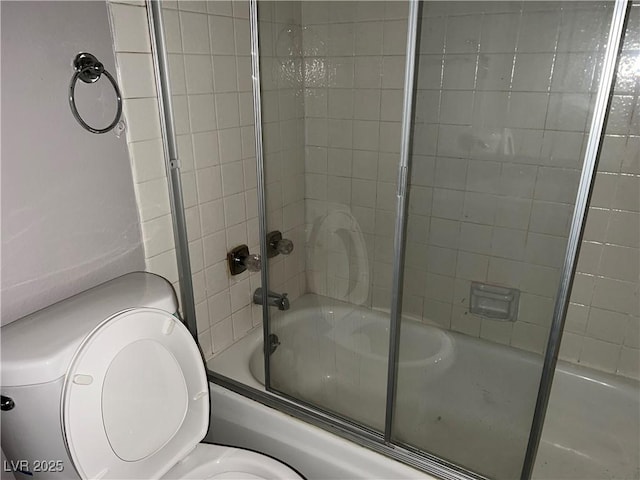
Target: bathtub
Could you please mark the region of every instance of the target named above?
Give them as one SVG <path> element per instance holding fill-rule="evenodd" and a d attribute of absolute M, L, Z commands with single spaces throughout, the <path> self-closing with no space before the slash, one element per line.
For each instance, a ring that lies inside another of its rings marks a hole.
<path fill-rule="evenodd" d="M 519 477 L 535 403 L 542 360 L 540 356 L 403 318 L 395 416 L 394 440 L 415 446 L 494 478 Z M 310 294 L 299 298 L 289 312 L 272 316 L 272 332 L 279 342 L 270 358 L 272 386 L 277 390 L 381 431 L 384 423 L 389 315 Z M 638 382 L 559 362 L 533 477 L 537 479 L 640 479 L 640 399 Z M 209 362 L 210 369 L 263 391 L 262 330 L 259 328 Z M 249 410 L 261 419 L 269 408 L 241 397 L 234 399 L 244 406 L 235 423 L 220 417 L 216 423 L 224 425 L 217 440 L 254 448 L 279 457 L 287 452 L 287 446 L 269 439 L 258 440 L 248 433 L 252 427 L 242 424 L 250 417 Z M 356 461 L 351 472 L 336 472 L 335 478 L 429 478 L 414 470 L 384 474 L 381 466 L 359 477 L 355 472 L 365 464 Z M 225 412 L 230 411 L 229 392 L 215 386 L 212 397 L 213 426 L 216 422 L 216 404 L 226 402 Z M 289 462 L 301 471 L 319 472 L 309 462 L 308 455 L 293 455 Z M 283 419 L 294 423 L 297 428 L 317 429 L 285 415 Z M 302 434 L 289 448 L 296 449 L 306 436 Z M 383 462 L 391 469 L 402 464 L 387 459 Z M 277 453 L 268 450 L 277 444 L 282 446 Z"/>

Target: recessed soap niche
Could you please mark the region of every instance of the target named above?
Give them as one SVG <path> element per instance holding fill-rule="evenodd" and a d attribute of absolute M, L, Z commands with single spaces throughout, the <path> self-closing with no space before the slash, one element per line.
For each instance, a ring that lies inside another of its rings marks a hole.
<path fill-rule="evenodd" d="M 489 318 L 502 321 L 516 321 L 518 312 L 520 292 L 518 289 L 505 287 L 477 282 L 472 282 L 470 289 L 470 313 Z"/>

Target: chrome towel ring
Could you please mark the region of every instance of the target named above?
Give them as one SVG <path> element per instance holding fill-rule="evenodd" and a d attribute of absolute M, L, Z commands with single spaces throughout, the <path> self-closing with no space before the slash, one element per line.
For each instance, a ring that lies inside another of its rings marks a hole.
<path fill-rule="evenodd" d="M 116 81 L 110 73 L 104 69 L 103 65 L 96 57 L 91 54 L 86 52 L 81 52 L 75 58 L 73 64 L 75 72 L 71 79 L 69 87 L 69 104 L 73 115 L 80 125 L 91 133 L 100 134 L 106 133 L 113 129 L 119 122 L 122 112 L 122 97 Z M 106 76 L 112 85 L 115 91 L 117 99 L 117 111 L 114 120 L 106 127 L 101 129 L 92 127 L 85 122 L 80 115 L 76 107 L 74 95 L 77 80 L 79 79 L 85 83 L 94 83 L 98 81 L 103 73 Z"/>

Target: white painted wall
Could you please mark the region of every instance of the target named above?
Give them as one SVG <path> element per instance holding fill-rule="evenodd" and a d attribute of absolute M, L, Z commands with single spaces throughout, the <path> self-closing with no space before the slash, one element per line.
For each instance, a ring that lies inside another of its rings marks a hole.
<path fill-rule="evenodd" d="M 68 85 L 73 72 L 71 62 L 79 51 L 89 51 L 98 57 L 109 71 L 115 74 L 113 44 L 105 2 L 84 1 L 80 2 L 1 2 L 2 72 L 1 213 L 2 239 L 1 323 L 6 324 L 24 315 L 97 284 L 130 271 L 145 269 L 139 222 L 125 138 L 117 138 L 113 133 L 94 135 L 82 129 L 72 117 L 67 100 Z M 115 110 L 115 98 L 105 79 L 96 84 L 78 86 L 78 105 L 89 123 L 99 126 L 108 124 Z"/>

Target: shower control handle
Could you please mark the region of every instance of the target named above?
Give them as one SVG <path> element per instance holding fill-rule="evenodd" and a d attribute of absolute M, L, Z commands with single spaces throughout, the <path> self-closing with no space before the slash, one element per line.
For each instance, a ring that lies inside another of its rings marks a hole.
<path fill-rule="evenodd" d="M 280 254 L 287 255 L 291 253 L 294 249 L 294 245 L 292 241 L 288 239 L 283 239 L 281 231 L 272 231 L 267 234 L 267 257 L 271 258 Z"/>
<path fill-rule="evenodd" d="M 231 275 L 237 275 L 247 270 L 251 272 L 256 272 L 261 270 L 261 257 L 257 254 L 250 254 L 247 245 L 240 245 L 229 252 L 227 257 L 229 268 Z"/>

